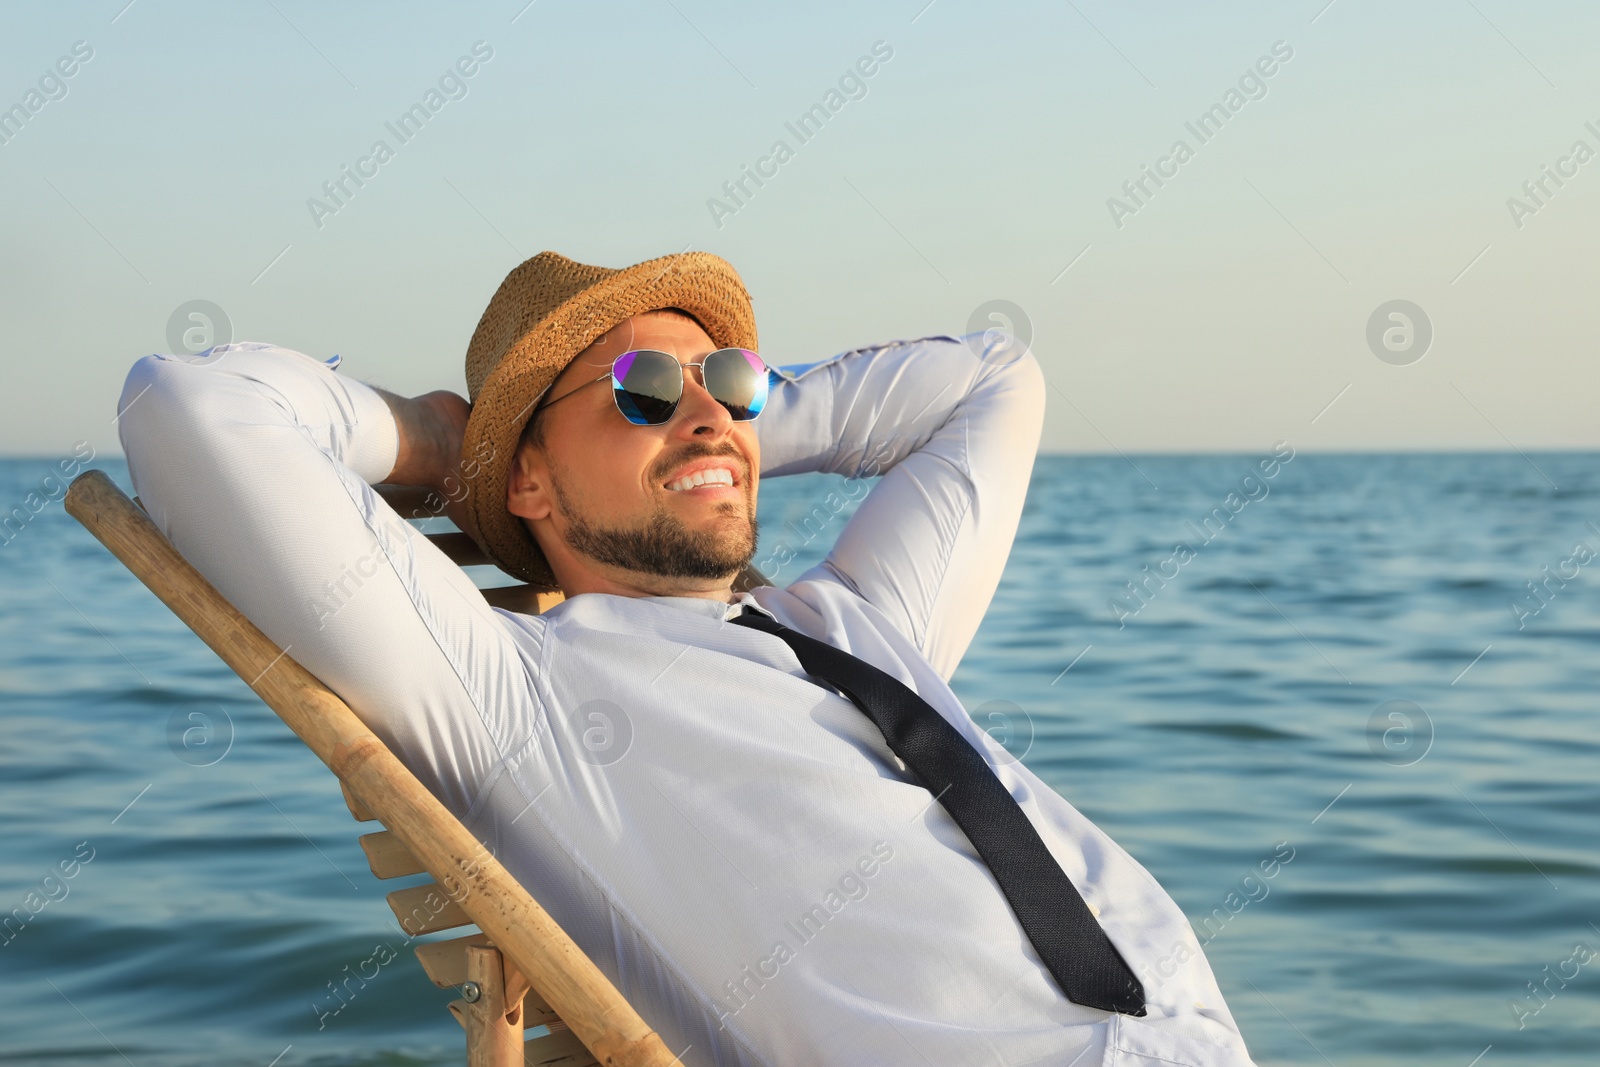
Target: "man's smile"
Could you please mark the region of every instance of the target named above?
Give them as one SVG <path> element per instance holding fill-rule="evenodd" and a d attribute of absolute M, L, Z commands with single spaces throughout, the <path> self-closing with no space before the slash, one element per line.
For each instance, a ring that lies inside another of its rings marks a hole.
<path fill-rule="evenodd" d="M 738 493 L 745 483 L 740 460 L 730 456 L 701 457 L 683 464 L 662 485 L 669 492 L 690 493 L 696 496 L 719 496 Z"/>

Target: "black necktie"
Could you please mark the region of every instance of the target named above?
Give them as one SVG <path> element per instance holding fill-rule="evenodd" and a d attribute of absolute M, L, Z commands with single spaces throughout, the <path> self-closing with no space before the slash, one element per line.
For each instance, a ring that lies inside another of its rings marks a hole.
<path fill-rule="evenodd" d="M 974 747 L 920 696 L 893 677 L 846 652 L 785 627 L 769 617 L 747 610 L 732 622 L 773 635 L 788 643 L 807 674 L 836 686 L 878 726 L 891 749 L 948 812 L 988 866 L 1033 946 L 1069 1001 L 1103 1010 L 1138 1016 L 1146 1015 L 1143 989 L 1017 803 Z"/>

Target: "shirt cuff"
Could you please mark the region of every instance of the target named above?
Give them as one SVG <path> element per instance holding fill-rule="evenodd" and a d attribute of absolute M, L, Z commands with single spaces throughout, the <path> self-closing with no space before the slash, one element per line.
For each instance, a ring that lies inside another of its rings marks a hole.
<path fill-rule="evenodd" d="M 357 380 L 341 378 L 352 411 L 352 430 L 345 460 L 347 466 L 368 484 L 382 483 L 393 470 L 398 457 L 399 439 L 398 425 L 388 404 L 375 389 Z"/>

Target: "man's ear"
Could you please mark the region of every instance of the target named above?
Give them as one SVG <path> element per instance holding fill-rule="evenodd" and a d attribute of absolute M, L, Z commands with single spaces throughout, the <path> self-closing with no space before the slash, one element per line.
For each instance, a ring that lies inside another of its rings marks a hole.
<path fill-rule="evenodd" d="M 508 474 L 506 507 L 510 514 L 536 521 L 548 518 L 552 510 L 549 467 L 541 451 L 528 443 L 517 448 Z"/>

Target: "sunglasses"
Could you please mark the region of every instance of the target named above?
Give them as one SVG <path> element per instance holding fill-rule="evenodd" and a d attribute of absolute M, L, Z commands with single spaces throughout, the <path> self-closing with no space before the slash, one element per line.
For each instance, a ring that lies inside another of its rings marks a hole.
<path fill-rule="evenodd" d="M 614 400 L 620 413 L 634 426 L 659 426 L 673 418 L 684 391 L 684 379 L 690 367 L 699 367 L 705 390 L 726 409 L 734 422 L 753 421 L 767 402 L 769 387 L 768 367 L 756 352 L 740 348 L 723 348 L 708 354 L 701 362 L 683 364 L 667 352 L 645 349 L 623 353 L 613 361 L 609 373 L 593 379 L 584 386 L 610 378 Z M 552 401 L 538 405 L 537 412 L 579 391 L 575 389 Z"/>

